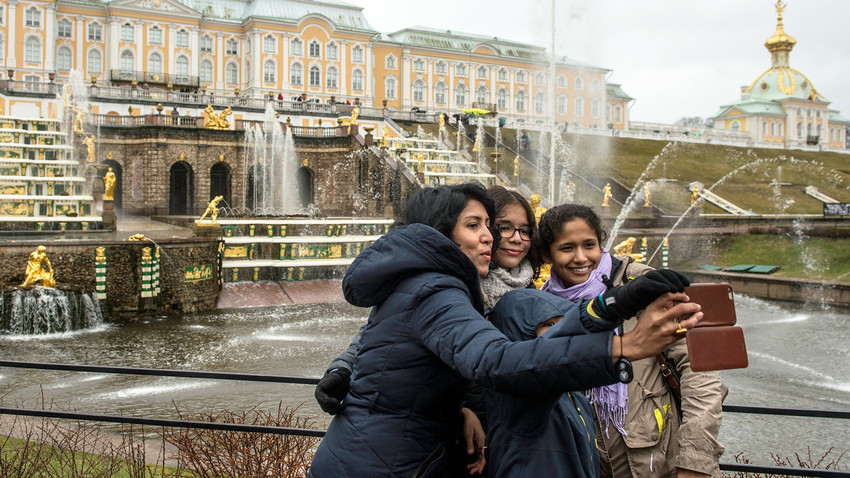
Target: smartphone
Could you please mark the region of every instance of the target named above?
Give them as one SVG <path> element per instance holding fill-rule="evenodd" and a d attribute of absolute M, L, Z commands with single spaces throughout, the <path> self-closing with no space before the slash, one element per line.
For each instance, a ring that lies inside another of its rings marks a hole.
<path fill-rule="evenodd" d="M 731 286 L 727 283 L 699 283 L 686 287 L 684 291 L 689 297 L 691 302 L 699 304 L 704 315 L 702 319 L 694 327 L 699 328 L 719 326 L 728 326 L 735 325 L 737 320 L 735 310 L 733 292 Z"/>
<path fill-rule="evenodd" d="M 714 327 L 699 327 L 688 331 L 686 337 L 691 369 L 696 372 L 705 371 L 744 368 L 748 367 L 748 359 L 743 330 L 736 326 L 718 326 Z"/>

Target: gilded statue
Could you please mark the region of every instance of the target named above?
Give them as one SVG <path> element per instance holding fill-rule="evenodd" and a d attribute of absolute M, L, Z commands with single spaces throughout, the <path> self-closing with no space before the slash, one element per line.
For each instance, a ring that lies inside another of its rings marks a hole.
<path fill-rule="evenodd" d="M 383 146 L 387 146 L 388 127 L 385 124 L 382 128 L 381 145 Z"/>
<path fill-rule="evenodd" d="M 359 115 L 359 108 L 360 107 L 356 106 L 352 109 L 351 116 L 351 120 L 350 124 L 357 124 L 357 119 Z"/>
<path fill-rule="evenodd" d="M 651 205 L 651 193 L 649 185 L 649 183 L 645 183 L 644 188 L 645 201 L 644 202 L 644 207 L 650 207 Z"/>
<path fill-rule="evenodd" d="M 221 114 L 219 114 L 218 121 L 219 129 L 230 129 L 230 123 L 226 118 L 233 113 L 229 106 L 223 110 Z"/>
<path fill-rule="evenodd" d="M 514 160 L 514 173 L 513 173 L 515 177 L 518 177 L 518 173 L 519 159 L 520 159 L 519 155 L 517 155 Z"/>
<path fill-rule="evenodd" d="M 223 200 L 223 196 L 219 195 L 220 196 L 216 196 L 210 201 L 206 210 L 203 214 L 196 222 L 200 224 L 207 215 L 210 215 L 211 224 L 217 224 L 217 220 L 218 210 L 217 204 L 222 200 Z"/>
<path fill-rule="evenodd" d="M 535 223 L 539 224 L 540 219 L 547 209 L 539 206 L 541 200 L 541 196 L 537 193 L 531 195 L 529 202 L 531 208 L 534 213 Z"/>
<path fill-rule="evenodd" d="M 146 238 L 143 234 L 139 233 L 140 234 L 135 234 L 129 237 L 128 240 L 129 241 L 142 241 L 146 240 Z"/>
<path fill-rule="evenodd" d="M 693 207 L 698 200 L 700 195 L 699 190 L 699 185 L 694 185 L 692 190 L 691 199 L 691 204 Z"/>
<path fill-rule="evenodd" d="M 445 126 L 445 118 L 442 112 L 438 114 L 439 118 L 439 129 L 442 130 Z"/>
<path fill-rule="evenodd" d="M 212 106 L 208 105 L 204 110 L 208 115 L 204 125 L 205 128 L 210 129 L 230 129 L 230 123 L 226 118 L 233 113 L 230 107 L 225 108 L 219 115 L 215 113 Z"/>
<path fill-rule="evenodd" d="M 21 286 L 24 287 L 35 285 L 36 282 L 41 281 L 42 286 L 47 287 L 52 287 L 55 285 L 54 272 L 53 268 L 45 252 L 46 246 L 38 246 L 36 250 L 30 254 L 26 269 L 26 277 Z"/>
<path fill-rule="evenodd" d="M 84 133 L 85 116 L 85 112 L 81 109 L 75 109 L 75 117 L 73 130 L 77 133 Z"/>
<path fill-rule="evenodd" d="M 92 164 L 95 160 L 95 143 L 93 135 L 87 135 L 83 141 L 86 146 L 87 150 L 87 154 L 86 161 Z"/>
<path fill-rule="evenodd" d="M 622 256 L 627 255 L 632 257 L 639 261 L 643 260 L 643 254 L 639 253 L 633 253 L 633 247 L 636 242 L 636 238 L 630 237 L 620 243 L 613 248 L 614 254 L 616 256 Z"/>
<path fill-rule="evenodd" d="M 604 194 L 602 205 L 604 207 L 609 207 L 609 203 L 610 199 L 612 196 L 612 192 L 611 188 L 610 183 L 606 183 L 606 184 L 603 189 L 603 196 Z"/>
<path fill-rule="evenodd" d="M 114 191 L 116 180 L 116 176 L 113 171 L 111 167 L 109 167 L 107 172 L 104 176 L 103 180 L 104 180 L 105 191 L 104 200 L 114 200 Z"/>

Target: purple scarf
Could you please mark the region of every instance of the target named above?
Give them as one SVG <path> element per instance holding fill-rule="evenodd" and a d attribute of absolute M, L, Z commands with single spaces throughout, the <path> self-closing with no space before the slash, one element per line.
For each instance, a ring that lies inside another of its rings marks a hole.
<path fill-rule="evenodd" d="M 608 437 L 609 424 L 613 424 L 622 435 L 627 435 L 624 429 L 625 420 L 628 410 L 628 386 L 622 382 L 602 387 L 594 387 L 589 394 L 589 399 L 595 406 L 599 421 Z M 607 287 L 603 282 L 603 276 L 610 278 L 612 271 L 612 258 L 606 249 L 602 248 L 602 252 L 598 266 L 592 272 L 587 281 L 567 288 L 557 274 L 552 274 L 540 289 L 574 302 L 582 300 L 595 298 L 606 291 Z"/>

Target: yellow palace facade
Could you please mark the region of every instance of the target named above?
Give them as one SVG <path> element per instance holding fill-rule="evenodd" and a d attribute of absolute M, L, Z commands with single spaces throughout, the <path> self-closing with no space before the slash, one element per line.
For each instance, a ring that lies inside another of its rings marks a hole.
<path fill-rule="evenodd" d="M 99 85 L 168 89 L 260 97 L 271 94 L 276 98 L 346 102 L 393 109 L 456 113 L 475 106 L 493 110 L 515 126 L 542 124 L 551 108 L 559 125 L 570 127 L 628 129 L 628 108 L 632 99 L 617 85 L 606 84 L 611 70 L 562 58 L 556 60 L 554 101 L 550 101 L 549 54 L 541 47 L 493 37 L 416 27 L 383 34 L 370 27 L 361 7 L 334 0 L 42 0 L 4 0 L 0 5 L 0 48 L 3 52 L 0 67 L 3 77 L 33 84 L 68 81 L 73 70 L 80 71 L 86 82 L 95 81 Z"/>

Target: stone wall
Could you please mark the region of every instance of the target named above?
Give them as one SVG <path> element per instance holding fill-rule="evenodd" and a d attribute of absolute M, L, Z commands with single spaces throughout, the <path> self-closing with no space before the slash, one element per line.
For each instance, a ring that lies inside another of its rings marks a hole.
<path fill-rule="evenodd" d="M 150 241 L 133 242 L 123 241 L 24 241 L 12 243 L 8 242 L 0 247 L 0 272 L 4 289 L 18 286 L 24 279 L 27 261 L 30 253 L 40 245 L 48 247 L 46 253 L 55 271 L 54 276 L 58 284 L 73 284 L 88 292 L 95 292 L 95 255 L 97 247 L 104 247 L 107 261 L 106 276 L 106 298 L 101 303 L 109 320 L 129 320 L 148 315 L 203 311 L 215 309 L 220 289 L 219 239 L 197 239 L 161 240 L 160 269 L 160 295 L 150 298 L 142 297 L 142 260 L 143 248 L 156 248 Z M 211 277 L 201 280 L 187 281 L 185 277 L 186 268 L 209 265 L 211 269 Z"/>

